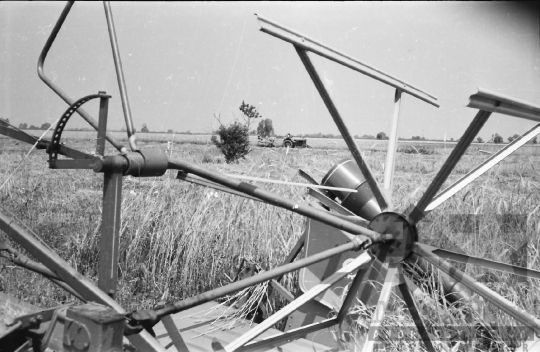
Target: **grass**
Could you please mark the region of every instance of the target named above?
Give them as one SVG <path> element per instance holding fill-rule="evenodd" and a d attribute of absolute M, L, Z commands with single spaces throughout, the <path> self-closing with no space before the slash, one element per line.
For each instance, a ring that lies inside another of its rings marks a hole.
<path fill-rule="evenodd" d="M 286 256 L 304 229 L 304 218 L 282 209 L 175 180 L 174 171 L 159 178 L 124 178 L 118 301 L 127 309 L 150 307 L 161 301 L 176 301 L 228 283 L 235 275 L 242 261 L 256 263 L 263 271 L 276 267 Z M 511 263 L 513 253 L 526 244 L 526 265 L 539 271 L 540 227 L 540 179 L 538 168 L 540 155 L 513 155 L 435 210 L 419 226 L 421 242 L 480 257 Z M 84 275 L 97 283 L 97 265 L 101 207 L 102 176 L 86 170 L 51 170 L 47 168 L 45 153 L 35 150 L 13 178 L 0 192 L 0 204 L 31 227 L 47 244 Z M 284 149 L 256 148 L 239 164 L 225 164 L 215 147 L 203 144 L 153 143 L 143 147 L 164 149 L 173 158 L 186 159 L 224 173 L 241 173 L 264 178 L 303 182 L 297 174 L 300 167 L 319 181 L 335 162 L 348 156 L 348 151 L 336 149 L 293 149 L 286 156 Z M 417 300 L 433 336 L 465 339 L 464 326 L 475 324 L 490 332 L 491 348 L 502 350 L 516 344 L 516 328 L 494 329 L 490 325 L 517 326 L 516 322 L 487 302 L 481 312 L 471 312 L 467 304 L 455 305 L 439 311 L 432 302 L 440 300 L 442 293 L 439 276 L 434 270 L 430 276 L 413 278 L 425 293 Z M 426 153 L 399 152 L 397 160 L 394 198 L 399 211 L 418 200 L 443 163 L 450 150 L 439 149 Z M 1 258 L 0 289 L 38 306 L 49 307 L 76 300 L 43 278 L 13 266 Z M 466 272 L 536 316 L 540 315 L 537 299 L 538 281 L 469 266 L 461 266 Z M 382 337 L 388 350 L 407 350 L 395 340 L 398 328 L 414 325 L 399 296 L 393 295 L 391 309 L 386 318 Z M 0 181 L 5 180 L 30 147 L 0 138 Z M 260 186 L 292 199 L 309 202 L 304 189 L 283 185 L 260 184 Z M 471 152 L 462 158 L 450 179 L 455 180 L 488 156 Z M 370 148 L 366 153 L 366 160 L 376 176 L 382 178 L 385 152 Z M 364 331 L 373 308 L 356 306 L 358 317 L 351 326 L 358 331 Z M 478 224 L 456 222 L 452 214 L 478 214 Z M 294 292 L 296 275 L 287 275 L 281 283 Z M 92 150 L 92 142 L 78 141 L 70 146 L 83 150 Z M 526 225 L 516 222 L 516 217 L 501 218 L 500 214 L 515 214 L 524 217 Z M 283 306 L 283 301 L 271 296 L 269 309 Z M 477 349 L 488 348 L 490 342 L 477 343 Z"/>

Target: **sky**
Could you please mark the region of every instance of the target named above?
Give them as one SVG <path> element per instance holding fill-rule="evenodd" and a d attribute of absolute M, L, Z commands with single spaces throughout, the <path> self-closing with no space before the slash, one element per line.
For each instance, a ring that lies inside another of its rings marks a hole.
<path fill-rule="evenodd" d="M 256 13 L 288 27 L 414 85 L 436 97 L 441 106 L 437 108 L 408 95 L 403 95 L 398 135 L 403 138 L 419 135 L 434 139 L 459 138 L 478 111 L 466 107 L 469 97 L 482 87 L 540 105 L 540 44 L 538 7 L 507 2 L 300 2 L 210 2 L 122 3 L 112 2 L 112 7 L 133 120 L 138 131 L 146 123 L 150 131 L 167 130 L 209 133 L 218 127 L 217 115 L 225 124 L 241 116 L 239 106 L 244 101 L 255 106 L 263 117 L 272 119 L 276 134 L 339 133 L 292 45 L 259 31 Z M 36 71 L 38 56 L 65 4 L 57 2 L 1 2 L 0 7 L 0 117 L 8 118 L 16 125 L 23 122 L 36 125 L 57 120 L 68 106 L 38 78 Z M 47 57 L 45 73 L 74 99 L 104 91 L 112 96 L 109 107 L 109 128 L 118 130 L 125 125 L 103 7 L 100 2 L 81 2 L 74 5 Z M 314 62 L 353 135 L 389 133 L 393 108 L 394 88 L 322 58 L 316 57 Z M 534 122 L 494 113 L 479 135 L 486 140 L 495 132 L 507 137 L 516 133 L 521 134 L 533 126 Z M 67 127 L 89 127 L 79 115 L 74 115 Z M 85 110 L 97 119 L 98 102 L 85 104 Z"/>

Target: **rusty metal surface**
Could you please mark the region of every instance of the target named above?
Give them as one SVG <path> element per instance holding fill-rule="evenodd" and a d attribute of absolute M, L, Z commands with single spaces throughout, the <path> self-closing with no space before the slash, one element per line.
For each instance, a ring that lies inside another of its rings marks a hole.
<path fill-rule="evenodd" d="M 475 94 L 470 96 L 470 100 L 467 107 L 513 116 L 540 122 L 540 105 L 536 105 L 529 102 L 525 101 L 499 93 L 482 88 L 478 88 L 478 92 Z"/>
<path fill-rule="evenodd" d="M 439 106 L 435 97 L 413 86 L 378 69 L 364 63 L 324 44 L 318 42 L 302 34 L 296 32 L 282 25 L 272 21 L 259 15 L 255 14 L 257 17 L 262 31 L 288 42 L 301 49 L 310 51 L 321 56 L 389 85 L 397 89 L 400 89 L 409 94 L 419 99 L 437 107 Z"/>

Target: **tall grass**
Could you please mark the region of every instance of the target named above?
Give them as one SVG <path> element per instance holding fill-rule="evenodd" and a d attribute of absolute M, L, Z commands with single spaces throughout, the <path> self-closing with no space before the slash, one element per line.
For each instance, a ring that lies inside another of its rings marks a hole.
<path fill-rule="evenodd" d="M 150 307 L 161 301 L 174 301 L 229 283 L 243 259 L 265 270 L 276 267 L 286 256 L 304 230 L 304 218 L 283 209 L 176 180 L 172 171 L 159 178 L 125 178 L 122 202 L 118 300 L 127 309 Z M 521 156 L 511 157 L 445 203 L 419 224 L 421 242 L 484 258 L 510 262 L 515 251 L 526 243 L 528 267 L 539 270 L 538 254 L 540 234 L 539 207 L 540 201 L 538 165 L 539 156 Z M 96 282 L 101 209 L 102 175 L 83 170 L 51 170 L 47 168 L 45 154 L 36 150 L 16 175 L 0 192 L 0 203 L 26 223 L 52 248 L 84 275 Z M 256 149 L 238 164 L 219 163 L 219 151 L 211 146 L 191 144 L 159 144 L 173 158 L 186 159 L 224 173 L 242 173 L 264 178 L 303 182 L 296 174 L 301 168 L 319 180 L 336 161 L 349 156 L 345 150 L 291 150 L 287 156 L 283 149 Z M 472 317 L 464 313 L 467 305 L 456 305 L 441 311 L 430 302 L 438 301 L 443 294 L 437 274 L 435 270 L 429 277 L 415 277 L 416 284 L 425 289 L 425 297 L 419 304 L 434 337 L 458 338 L 464 333 L 460 327 L 477 323 L 490 331 L 495 346 L 502 348 L 514 343 L 508 332 L 491 329 L 491 324 L 517 326 L 515 321 L 488 303 Z M 394 200 L 399 211 L 418 200 L 445 160 L 445 154 L 428 155 L 399 153 L 394 188 Z M 0 289 L 37 305 L 48 307 L 75 300 L 41 277 L 15 267 L 2 259 Z M 521 280 L 515 276 L 467 266 L 466 272 L 533 314 L 538 315 L 537 280 Z M 382 338 L 390 350 L 402 350 L 390 336 L 398 327 L 414 325 L 398 296 L 393 299 Z M 0 180 L 4 180 L 28 148 L 8 140 L 0 140 Z M 259 184 L 264 188 L 289 198 L 309 202 L 304 189 L 283 185 Z M 481 223 L 467 234 L 453 222 L 449 214 L 482 214 Z M 385 151 L 366 151 L 366 160 L 377 177 L 382 178 Z M 487 156 L 470 154 L 463 158 L 452 177 L 453 181 Z M 356 306 L 359 318 L 352 323 L 359 331 L 365 331 L 373 308 Z M 526 226 L 518 228 L 517 223 L 501 226 L 500 215 L 508 213 L 526 215 Z M 291 291 L 295 291 L 295 274 L 285 276 L 283 284 Z M 92 149 L 92 143 L 81 141 L 78 149 Z M 278 307 L 284 303 L 274 299 L 272 307 Z M 452 325 L 442 329 L 441 324 Z"/>

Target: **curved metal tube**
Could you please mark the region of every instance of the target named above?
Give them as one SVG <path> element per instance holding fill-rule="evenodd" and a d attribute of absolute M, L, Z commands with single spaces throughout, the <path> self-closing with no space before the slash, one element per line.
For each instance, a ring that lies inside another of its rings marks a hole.
<path fill-rule="evenodd" d="M 125 83 L 120 55 L 112 13 L 109 1 L 104 1 L 104 6 L 108 29 L 115 66 L 122 105 L 126 124 L 129 143 L 132 151 L 137 151 L 135 131 L 131 114 L 127 90 Z"/>
<path fill-rule="evenodd" d="M 47 54 L 55 40 L 57 35 L 63 24 L 74 2 L 71 1 L 67 3 L 44 46 L 38 60 L 37 69 L 38 75 L 43 82 L 69 105 L 72 105 L 75 101 L 64 92 L 45 75 L 43 68 Z M 98 124 L 94 118 L 84 110 L 79 108 L 76 112 L 83 118 L 97 131 L 98 129 Z M 124 153 L 128 151 L 122 144 L 109 134 L 106 134 L 106 139 L 118 150 Z"/>

